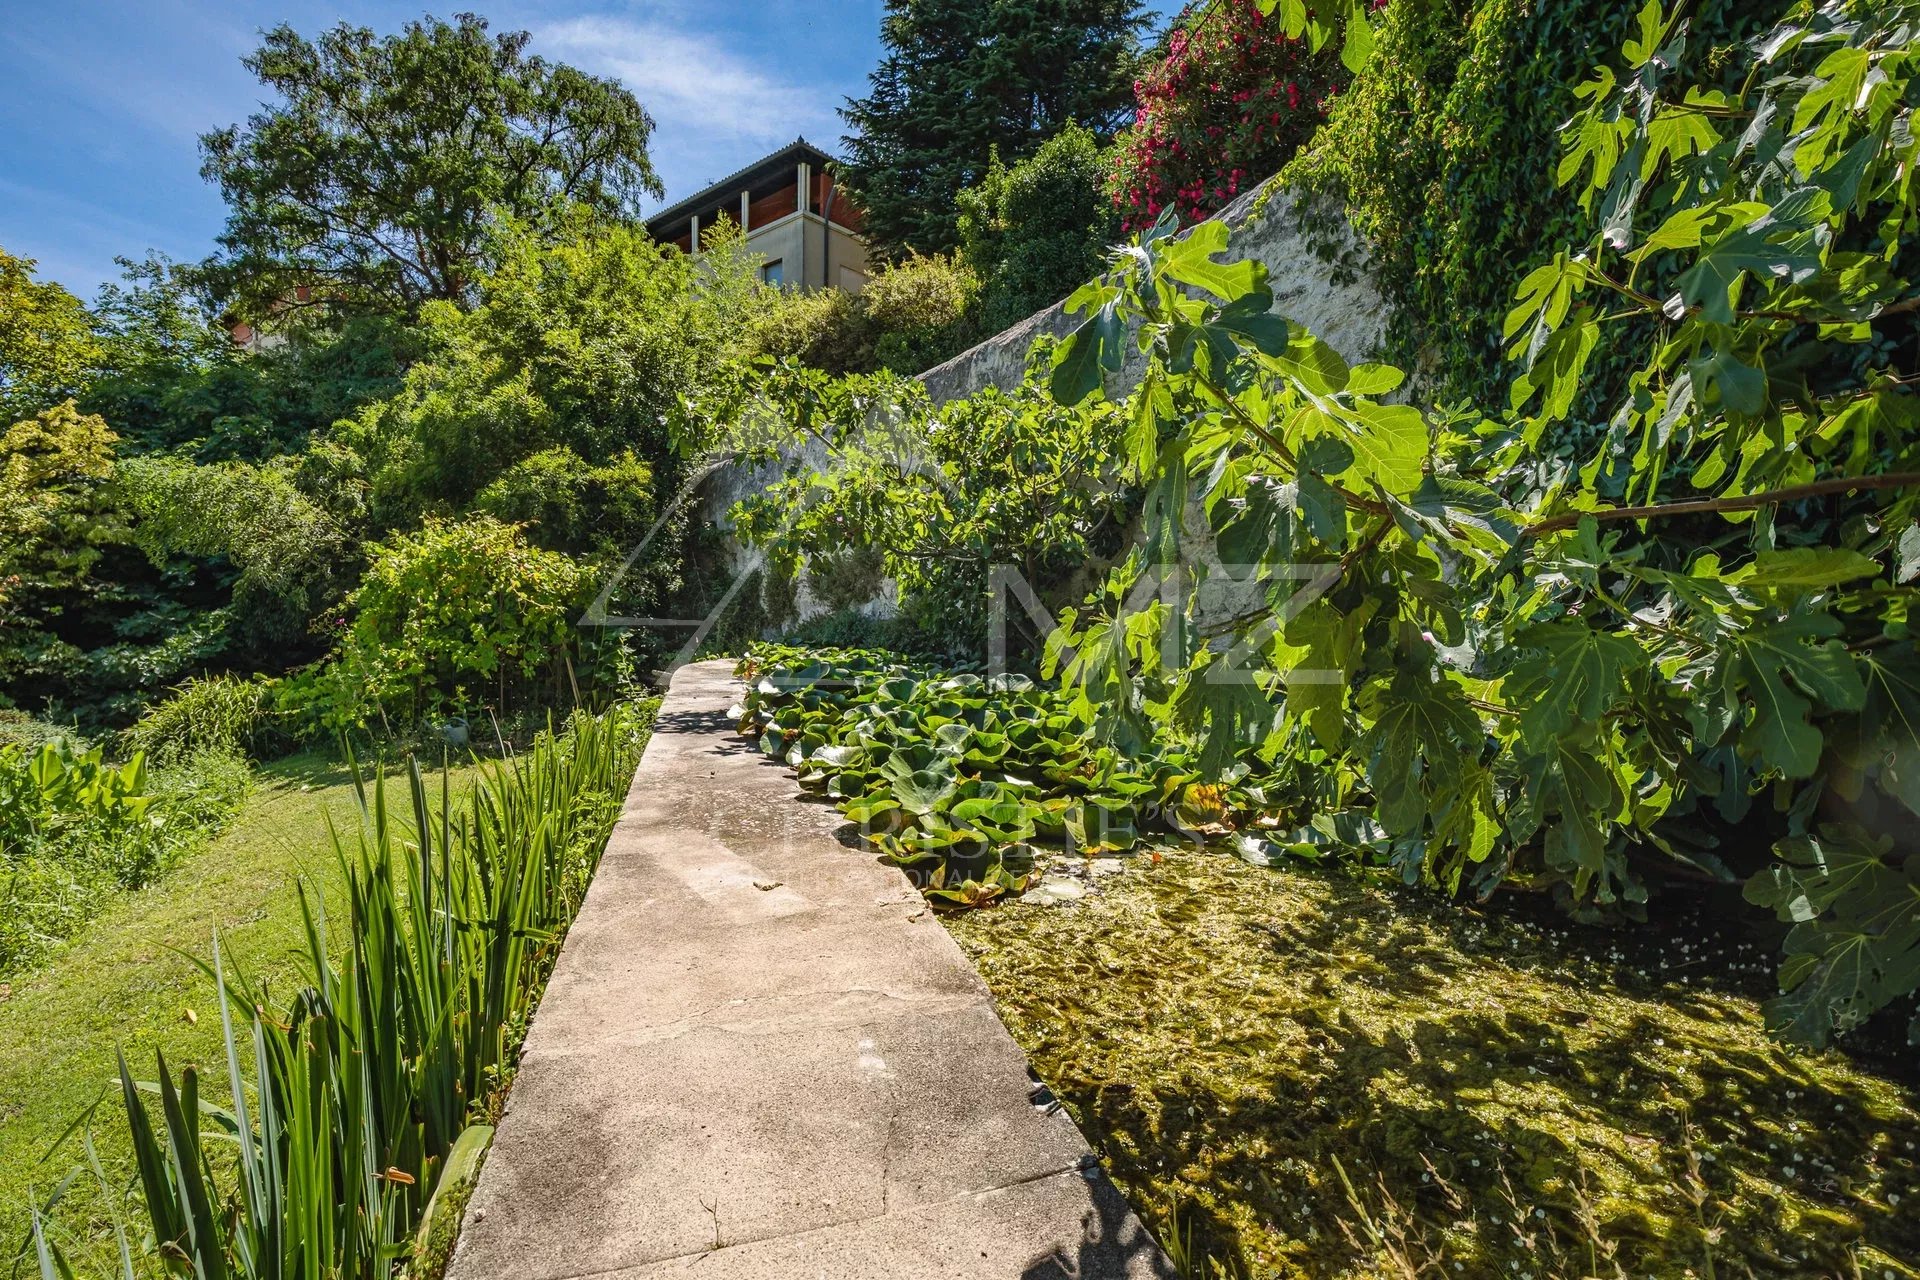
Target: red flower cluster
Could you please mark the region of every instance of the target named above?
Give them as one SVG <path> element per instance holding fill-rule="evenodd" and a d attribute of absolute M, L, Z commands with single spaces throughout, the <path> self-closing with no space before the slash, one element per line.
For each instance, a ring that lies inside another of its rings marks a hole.
<path fill-rule="evenodd" d="M 1136 109 L 1132 128 L 1121 136 L 1111 181 L 1112 197 L 1129 232 L 1151 225 L 1169 205 L 1178 209 L 1184 221 L 1202 220 L 1240 194 L 1250 177 L 1256 181 L 1279 169 L 1314 132 L 1347 79 L 1333 43 L 1311 55 L 1304 40 L 1286 38 L 1277 17 L 1262 15 L 1256 0 L 1222 0 L 1193 14 L 1191 23 L 1172 33 L 1166 60 L 1135 84 Z"/>

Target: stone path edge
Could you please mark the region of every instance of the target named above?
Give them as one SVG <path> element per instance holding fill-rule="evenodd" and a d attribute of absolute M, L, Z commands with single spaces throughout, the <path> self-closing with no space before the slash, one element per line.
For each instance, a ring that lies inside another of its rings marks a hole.
<path fill-rule="evenodd" d="M 614 834 L 535 1015 L 507 1108 L 467 1209 L 447 1280 L 649 1280 L 663 1276 L 934 1280 L 1172 1280 L 1176 1273 L 1057 1105 L 1037 1105 L 1025 1058 L 1002 1025 L 984 983 L 902 873 L 854 847 L 837 812 L 802 793 L 789 772 L 736 735 L 726 713 L 742 692 L 726 661 L 676 671 Z"/>

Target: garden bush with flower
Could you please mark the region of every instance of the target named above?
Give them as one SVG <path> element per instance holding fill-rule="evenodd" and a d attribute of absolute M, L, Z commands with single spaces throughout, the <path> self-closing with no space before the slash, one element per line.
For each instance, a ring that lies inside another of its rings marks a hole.
<path fill-rule="evenodd" d="M 1218 0 L 1213 4 L 1191 6 L 1172 30 L 1165 58 L 1135 83 L 1136 109 L 1133 125 L 1117 139 L 1110 179 L 1111 197 L 1128 232 L 1146 229 L 1167 207 L 1176 207 L 1184 221 L 1198 221 L 1218 210 L 1254 183 L 1279 170 L 1312 135 L 1349 79 L 1333 40 L 1314 52 L 1305 36 L 1288 38 L 1279 14 L 1261 14 L 1259 0 Z"/>

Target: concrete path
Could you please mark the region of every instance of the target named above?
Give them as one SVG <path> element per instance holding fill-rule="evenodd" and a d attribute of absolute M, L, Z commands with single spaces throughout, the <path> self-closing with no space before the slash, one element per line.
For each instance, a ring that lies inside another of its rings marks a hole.
<path fill-rule="evenodd" d="M 999 1021 L 982 981 L 903 875 L 838 840 L 843 821 L 831 807 L 805 800 L 790 773 L 734 734 L 725 713 L 741 692 L 728 663 L 702 663 L 678 671 L 619 823 L 533 1023 L 509 1106 L 468 1211 L 449 1280 L 567 1280 L 574 1277 L 822 1278 L 1164 1278 L 1175 1274 L 1061 1112 L 1034 1106 L 1024 1058 Z"/>

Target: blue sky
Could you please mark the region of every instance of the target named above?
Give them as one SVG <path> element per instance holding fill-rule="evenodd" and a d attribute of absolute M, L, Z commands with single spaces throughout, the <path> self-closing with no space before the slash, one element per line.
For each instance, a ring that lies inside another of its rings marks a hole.
<path fill-rule="evenodd" d="M 113 259 L 156 250 L 183 260 L 209 253 L 224 217 L 217 191 L 198 176 L 197 135 L 245 119 L 263 92 L 240 63 L 261 30 L 286 20 L 308 35 L 343 19 L 386 32 L 429 9 L 421 0 L 0 0 L 0 248 L 38 260 L 40 272 L 86 297 L 118 274 Z M 431 12 L 479 11 L 498 29 L 529 29 L 535 51 L 626 82 L 657 120 L 652 156 L 672 199 L 682 197 L 801 134 L 837 152 L 841 126 L 835 111 L 845 96 L 860 92 L 877 58 L 881 0 L 453 0 Z"/>

